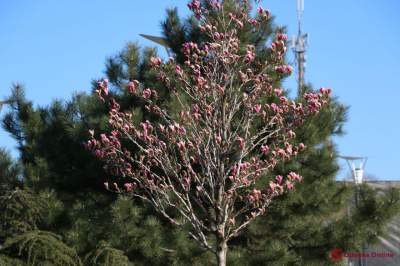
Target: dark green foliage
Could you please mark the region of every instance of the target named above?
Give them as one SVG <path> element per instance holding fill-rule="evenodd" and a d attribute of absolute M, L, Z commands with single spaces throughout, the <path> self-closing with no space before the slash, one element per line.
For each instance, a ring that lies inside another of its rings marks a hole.
<path fill-rule="evenodd" d="M 209 260 L 214 257 L 210 254 L 206 253 L 188 238 L 186 233 L 168 224 L 163 220 L 158 218 L 151 207 L 152 206 L 132 204 L 132 199 L 124 196 L 118 199 L 113 205 L 111 211 L 112 223 L 113 225 L 109 233 L 109 243 L 114 247 L 124 251 L 130 260 L 140 265 L 187 265 L 191 264 L 200 265 L 206 265 Z"/>
<path fill-rule="evenodd" d="M 113 226 L 110 232 L 110 243 L 112 243 L 114 247 L 125 250 L 128 256 L 138 262 L 146 263 L 161 264 L 163 251 L 161 248 L 162 236 L 161 232 L 162 230 L 160 222 L 152 215 L 145 211 L 143 207 L 132 205 L 132 200 L 125 197 L 121 197 L 112 205 L 111 213 Z"/>
<path fill-rule="evenodd" d="M 53 102 L 49 108 L 34 108 L 32 103 L 26 100 L 22 88 L 17 84 L 13 89 L 12 99 L 17 101 L 11 105 L 12 111 L 6 114 L 3 120 L 3 124 L 6 130 L 10 132 L 14 138 L 18 140 L 18 144 L 21 155 L 21 161 L 24 167 L 24 178 L 26 183 L 34 189 L 51 188 L 76 194 L 89 188 L 94 190 L 105 177 L 100 165 L 85 149 L 81 143 L 88 134 L 85 125 L 97 128 L 97 124 L 91 124 L 92 121 L 98 123 L 96 116 L 92 116 L 87 121 L 80 110 L 86 106 L 83 102 L 88 101 L 84 95 L 74 97 L 70 102 L 64 103 L 57 101 Z M 94 104 L 93 113 L 98 108 Z"/>
<path fill-rule="evenodd" d="M 101 242 L 97 248 L 86 256 L 84 261 L 85 265 L 90 266 L 124 266 L 135 265 L 131 263 L 130 263 L 128 258 L 125 256 L 123 251 L 110 247 L 107 243 L 103 242 Z"/>
<path fill-rule="evenodd" d="M 13 161 L 11 157 L 7 151 L 1 148 L 0 149 L 0 197 L 2 196 L 8 191 L 18 186 L 21 186 L 22 184 L 21 180 L 19 180 L 21 170 L 19 165 Z"/>
<path fill-rule="evenodd" d="M 50 232 L 34 230 L 7 239 L 1 252 L 17 257 L 25 262 L 28 266 L 80 266 L 82 264 L 74 249 L 67 246 L 61 241 L 59 236 Z"/>
<path fill-rule="evenodd" d="M 10 191 L 0 198 L 0 244 L 5 239 L 16 234 L 23 233 L 32 230 L 36 230 L 44 218 L 47 205 L 45 200 L 27 189 L 22 190 L 17 188 L 14 190 Z"/>
<path fill-rule="evenodd" d="M 109 196 L 94 192 L 88 192 L 85 199 L 83 200 L 76 201 L 67 208 L 69 209 L 64 208 L 62 213 L 57 218 L 52 227 L 54 231 L 62 235 L 67 243 L 75 248 L 81 256 L 90 252 L 98 246 L 99 241 L 106 239 L 110 228 L 114 226 L 111 222 L 109 214 L 110 203 L 112 202 L 112 198 Z"/>
<path fill-rule="evenodd" d="M 351 222 L 359 228 L 359 230 L 355 230 L 351 233 L 356 235 L 355 237 L 349 239 L 366 239 L 368 244 L 372 244 L 377 243 L 377 236 L 385 237 L 387 224 L 392 220 L 394 216 L 398 214 L 400 209 L 400 192 L 398 188 L 391 187 L 383 191 L 378 195 L 376 195 L 376 190 L 364 184 L 359 190 L 358 201 L 358 208 L 352 210 Z M 362 242 L 358 241 L 347 243 L 355 249 L 360 250 Z"/>
<path fill-rule="evenodd" d="M 5 266 L 25 266 L 26 264 L 22 261 L 18 259 L 6 256 L 7 255 L 0 254 L 0 265 Z"/>

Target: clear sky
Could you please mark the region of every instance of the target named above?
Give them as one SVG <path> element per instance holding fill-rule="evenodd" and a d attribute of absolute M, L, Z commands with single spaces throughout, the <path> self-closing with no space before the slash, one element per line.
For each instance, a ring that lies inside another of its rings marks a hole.
<path fill-rule="evenodd" d="M 306 79 L 316 87 L 331 87 L 342 102 L 350 106 L 349 120 L 345 127 L 347 134 L 336 141 L 342 154 L 349 155 L 364 155 L 370 157 L 365 171 L 376 178 L 400 180 L 400 171 L 396 170 L 400 163 L 400 133 L 400 89 L 400 48 L 400 0 L 336 0 L 327 1 L 305 0 L 305 7 L 303 29 L 309 33 L 310 39 L 307 55 Z M 160 22 L 164 17 L 166 8 L 177 6 L 182 16 L 187 16 L 186 0 L 151 0 L 143 1 L 121 0 L 62 0 L 12 1 L 0 0 L 0 97 L 8 96 L 12 82 L 22 82 L 26 87 L 27 97 L 39 105 L 48 105 L 54 99 L 67 99 L 75 91 L 89 91 L 91 79 L 103 77 L 105 59 L 120 50 L 127 41 L 137 41 L 144 46 L 152 44 L 140 38 L 138 33 L 160 34 Z M 276 17 L 276 24 L 287 25 L 289 36 L 297 32 L 295 0 L 267 0 L 262 2 Z M 0 146 L 8 148 L 16 156 L 15 143 L 0 129 Z M 285 87 L 295 90 L 295 78 L 290 78 L 285 82 Z M 345 165 L 342 161 L 343 171 L 339 173 L 338 178 L 343 178 L 347 173 Z"/>

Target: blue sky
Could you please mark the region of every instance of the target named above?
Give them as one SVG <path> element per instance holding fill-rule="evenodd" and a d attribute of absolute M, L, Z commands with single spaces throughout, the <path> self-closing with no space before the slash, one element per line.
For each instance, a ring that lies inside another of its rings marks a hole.
<path fill-rule="evenodd" d="M 379 179 L 393 179 L 400 180 L 400 172 L 395 169 L 400 163 L 399 123 L 400 75 L 400 15 L 400 2 L 396 0 L 345 0 L 327 1 L 305 0 L 305 7 L 303 29 L 310 34 L 307 56 L 306 80 L 310 82 L 316 87 L 331 87 L 340 101 L 350 106 L 349 120 L 345 127 L 347 134 L 336 140 L 341 153 L 347 155 L 364 155 L 370 157 L 365 172 Z M 28 1 L 18 0 L 10 1 L 0 0 L 0 97 L 4 98 L 8 95 L 13 82 L 22 82 L 26 87 L 27 97 L 37 105 L 47 105 L 54 99 L 67 99 L 75 91 L 89 91 L 91 78 L 103 77 L 105 59 L 120 50 L 127 41 L 137 41 L 144 46 L 152 44 L 140 38 L 139 33 L 156 34 L 160 32 L 160 22 L 164 17 L 166 8 L 177 6 L 182 16 L 187 16 L 186 0 L 151 0 L 145 1 L 117 0 L 113 1 L 105 0 L 62 0 L 54 1 L 48 0 Z M 263 6 L 269 9 L 276 17 L 276 24 L 287 25 L 289 36 L 297 32 L 295 0 L 263 0 Z M 16 157 L 15 144 L 5 131 L 0 130 L 0 146 L 8 148 Z M 295 77 L 286 80 L 285 87 L 295 90 Z M 343 178 L 347 173 L 344 162 L 340 162 L 344 170 L 339 173 L 338 178 Z"/>

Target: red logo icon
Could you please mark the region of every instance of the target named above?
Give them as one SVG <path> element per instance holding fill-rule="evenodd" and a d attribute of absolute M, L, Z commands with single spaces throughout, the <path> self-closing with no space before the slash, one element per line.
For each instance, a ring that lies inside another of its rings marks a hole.
<path fill-rule="evenodd" d="M 336 262 L 342 260 L 343 258 L 343 250 L 339 248 L 334 248 L 336 249 L 331 250 L 330 254 L 330 258 L 334 261 Z"/>

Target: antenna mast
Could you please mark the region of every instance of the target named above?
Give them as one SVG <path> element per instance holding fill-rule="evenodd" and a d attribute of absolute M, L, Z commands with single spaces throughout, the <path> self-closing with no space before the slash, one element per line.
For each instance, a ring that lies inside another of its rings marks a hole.
<path fill-rule="evenodd" d="M 292 41 L 292 49 L 295 55 L 297 70 L 298 94 L 298 96 L 302 96 L 304 93 L 304 85 L 305 59 L 305 52 L 306 52 L 308 33 L 302 33 L 301 27 L 302 17 L 304 10 L 304 0 L 297 0 L 297 10 L 298 28 L 298 32 L 297 36 L 293 36 Z"/>

